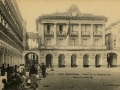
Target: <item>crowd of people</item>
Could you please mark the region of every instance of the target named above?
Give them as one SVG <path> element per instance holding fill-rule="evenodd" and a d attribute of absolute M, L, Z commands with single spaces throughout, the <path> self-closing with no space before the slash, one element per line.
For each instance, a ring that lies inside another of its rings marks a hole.
<path fill-rule="evenodd" d="M 26 66 L 23 64 L 22 64 L 19 66 L 15 65 L 14 67 L 10 67 L 9 65 L 9 63 L 5 69 L 5 65 L 3 64 L 1 68 L 1 76 L 4 76 L 6 71 L 7 73 L 7 79 L 2 79 L 2 84 L 3 82 L 4 86 L 3 90 L 23 90 L 24 87 L 25 89 L 26 90 L 27 90 L 28 86 L 27 88 L 27 83 L 29 79 L 31 84 L 31 87 L 29 88 L 34 88 L 38 87 L 38 78 L 46 78 L 46 64 L 45 66 L 43 62 L 41 65 L 34 64 L 30 65 L 26 65 Z"/>

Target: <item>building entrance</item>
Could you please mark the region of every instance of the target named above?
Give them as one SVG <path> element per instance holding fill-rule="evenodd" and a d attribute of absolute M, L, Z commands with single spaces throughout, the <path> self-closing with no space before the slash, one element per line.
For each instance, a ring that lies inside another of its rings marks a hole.
<path fill-rule="evenodd" d="M 28 65 L 34 64 L 38 64 L 38 55 L 36 53 L 30 52 L 31 53 L 27 53 L 25 56 L 25 64 Z"/>

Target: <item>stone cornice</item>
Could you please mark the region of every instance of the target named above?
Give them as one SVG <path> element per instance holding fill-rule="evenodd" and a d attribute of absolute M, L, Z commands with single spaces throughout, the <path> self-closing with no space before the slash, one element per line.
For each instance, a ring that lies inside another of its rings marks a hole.
<path fill-rule="evenodd" d="M 48 51 L 107 51 L 107 49 L 40 49 L 41 52 L 43 50 Z"/>
<path fill-rule="evenodd" d="M 92 20 L 105 21 L 106 23 L 107 19 L 106 17 L 74 17 L 60 16 L 42 16 L 38 18 L 40 19 L 39 20 L 51 19 L 58 20 L 63 20 L 61 19 L 65 20 L 69 20 L 67 19 L 74 20 Z"/>

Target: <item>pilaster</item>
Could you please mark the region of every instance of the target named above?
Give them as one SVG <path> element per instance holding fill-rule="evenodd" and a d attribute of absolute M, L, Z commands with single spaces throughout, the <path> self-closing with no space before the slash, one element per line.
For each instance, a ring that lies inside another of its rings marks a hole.
<path fill-rule="evenodd" d="M 4 52 L 1 56 L 2 64 L 6 63 L 4 62 L 5 58 Z"/>
<path fill-rule="evenodd" d="M 90 37 L 91 41 L 91 46 L 95 45 L 93 43 L 94 38 L 93 40 L 93 24 L 91 24 L 91 28 L 90 32 L 91 36 L 90 35 L 91 39 Z"/>
<path fill-rule="evenodd" d="M 81 45 L 81 30 L 82 32 L 81 28 L 81 24 L 77 24 L 79 25 L 78 29 L 78 33 L 79 41 L 79 45 Z"/>
<path fill-rule="evenodd" d="M 103 39 L 102 45 L 105 46 L 105 25 L 103 23 L 102 28 L 103 26 L 102 35 L 102 41 Z"/>
<path fill-rule="evenodd" d="M 89 62 L 89 67 L 94 67 L 95 69 L 95 56 L 91 56 Z"/>
<path fill-rule="evenodd" d="M 52 62 L 55 68 L 58 68 L 58 57 L 53 57 L 53 58 Z"/>
<path fill-rule="evenodd" d="M 44 27 L 43 29 L 44 25 L 45 24 L 41 23 L 41 35 L 42 41 L 42 45 L 44 45 Z"/>
<path fill-rule="evenodd" d="M 65 67 L 71 67 L 71 57 L 65 57 Z"/>
<path fill-rule="evenodd" d="M 79 56 L 81 57 L 78 57 L 78 66 L 77 67 L 83 68 L 83 56 Z"/>
<path fill-rule="evenodd" d="M 118 54 L 117 57 L 117 67 L 120 67 L 120 54 Z"/>
<path fill-rule="evenodd" d="M 52 44 L 56 46 L 56 23 L 54 23 L 54 44 Z"/>
<path fill-rule="evenodd" d="M 103 68 L 107 68 L 108 63 L 107 62 L 107 54 L 103 54 L 102 57 L 102 63 L 101 67 Z"/>

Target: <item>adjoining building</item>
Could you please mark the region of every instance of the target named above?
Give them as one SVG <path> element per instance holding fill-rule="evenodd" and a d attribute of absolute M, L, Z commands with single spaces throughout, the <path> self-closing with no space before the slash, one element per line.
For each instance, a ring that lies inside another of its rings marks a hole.
<path fill-rule="evenodd" d="M 23 57 L 25 57 L 25 64 L 28 65 L 34 64 L 38 64 L 38 59 L 39 55 L 35 54 L 39 52 L 40 54 L 38 47 L 38 33 L 29 32 L 27 33 L 28 35 L 28 49 L 25 49 L 27 50 L 23 52 Z M 24 60 L 24 59 L 23 58 L 23 60 Z"/>
<path fill-rule="evenodd" d="M 109 59 L 108 59 L 110 63 L 110 66 L 113 66 L 111 67 L 115 66 L 119 66 L 120 65 L 119 62 L 120 64 L 119 58 L 120 54 L 119 56 L 120 52 L 120 21 L 118 21 L 116 22 L 111 24 L 105 28 L 105 39 L 106 45 L 109 55 L 107 55 L 111 58 Z"/>
<path fill-rule="evenodd" d="M 3 64 L 10 64 L 10 66 L 18 65 L 20 64 L 24 64 L 24 62 L 22 60 L 22 53 L 24 48 L 23 47 L 23 32 L 25 29 L 23 28 L 25 28 L 23 24 L 24 21 L 22 17 L 18 7 L 17 4 L 16 0 L 0 0 L 0 67 Z"/>
<path fill-rule="evenodd" d="M 51 63 L 53 63 L 55 67 L 103 67 L 103 66 L 107 67 L 107 50 L 105 44 L 105 24 L 107 21 L 107 17 L 103 16 L 99 16 L 91 14 L 83 13 L 80 12 L 78 7 L 74 5 L 73 4 L 67 12 L 60 13 L 56 12 L 51 14 L 44 14 L 38 17 L 38 18 L 36 21 L 37 28 L 39 39 L 40 60 L 39 62 L 41 63 L 45 63 L 47 67 L 51 66 Z"/>

